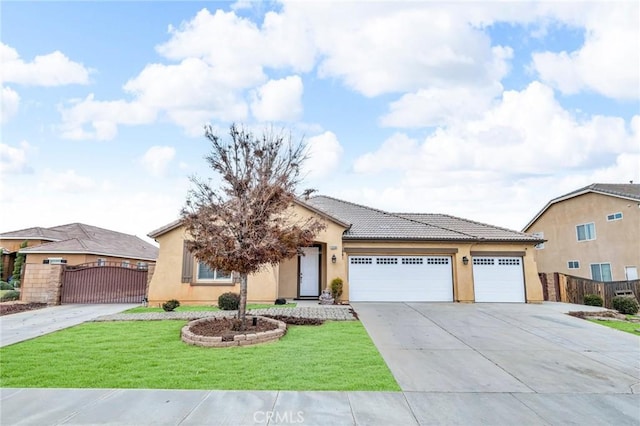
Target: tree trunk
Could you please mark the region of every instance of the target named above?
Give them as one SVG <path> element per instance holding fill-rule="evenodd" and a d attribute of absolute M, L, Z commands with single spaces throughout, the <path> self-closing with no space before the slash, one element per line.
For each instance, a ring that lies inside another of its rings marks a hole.
<path fill-rule="evenodd" d="M 242 273 L 240 277 L 240 298 L 238 310 L 238 318 L 241 322 L 242 331 L 246 328 L 246 315 L 247 293 L 247 274 Z"/>

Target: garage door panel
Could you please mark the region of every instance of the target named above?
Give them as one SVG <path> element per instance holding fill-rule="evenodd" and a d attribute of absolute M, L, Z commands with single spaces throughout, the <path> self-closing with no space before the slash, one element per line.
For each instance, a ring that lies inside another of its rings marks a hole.
<path fill-rule="evenodd" d="M 522 260 L 520 257 L 473 257 L 473 274 L 475 297 L 475 302 L 525 302 L 524 283 Z"/>
<path fill-rule="evenodd" d="M 349 260 L 349 299 L 354 301 L 453 301 L 451 258 L 432 256 L 428 257 L 412 256 L 351 256 Z"/>

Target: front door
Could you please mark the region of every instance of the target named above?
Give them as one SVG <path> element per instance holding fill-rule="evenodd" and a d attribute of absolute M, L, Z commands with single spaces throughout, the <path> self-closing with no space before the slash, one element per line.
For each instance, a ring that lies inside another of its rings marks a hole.
<path fill-rule="evenodd" d="M 319 297 L 320 252 L 319 247 L 306 247 L 302 249 L 304 255 L 299 257 L 299 297 Z"/>

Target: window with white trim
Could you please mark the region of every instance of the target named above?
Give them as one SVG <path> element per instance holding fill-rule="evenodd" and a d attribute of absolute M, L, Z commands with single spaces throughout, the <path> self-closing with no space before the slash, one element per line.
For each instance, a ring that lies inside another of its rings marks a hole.
<path fill-rule="evenodd" d="M 106 266 L 106 259 L 102 258 L 98 258 L 97 261 L 97 266 Z"/>
<path fill-rule="evenodd" d="M 544 239 L 544 232 L 542 231 L 538 231 L 540 232 L 536 232 L 532 233 L 532 236 L 537 238 Z M 535 247 L 537 249 L 544 249 L 545 247 L 545 243 L 543 242 L 536 244 Z"/>
<path fill-rule="evenodd" d="M 63 258 L 58 258 L 48 258 L 44 260 L 43 259 L 43 264 L 66 264 L 67 262 L 67 260 Z"/>
<path fill-rule="evenodd" d="M 607 221 L 614 221 L 623 219 L 623 213 L 621 212 L 617 212 L 612 214 L 607 215 Z"/>
<path fill-rule="evenodd" d="M 136 264 L 138 270 L 148 270 L 148 263 L 146 262 L 142 262 L 141 261 L 137 262 L 137 266 Z"/>
<path fill-rule="evenodd" d="M 227 282 L 231 281 L 231 273 L 211 268 L 206 264 L 202 262 L 197 262 L 197 281 L 204 282 L 222 281 Z"/>
<path fill-rule="evenodd" d="M 130 262 L 127 260 L 123 260 L 121 263 L 121 267 L 128 268 L 130 267 Z"/>
<path fill-rule="evenodd" d="M 592 221 L 591 223 L 582 224 L 576 226 L 577 240 L 582 241 L 596 240 L 595 225 Z"/>
<path fill-rule="evenodd" d="M 571 260 L 573 261 L 568 261 L 567 264 L 568 269 L 579 269 L 580 267 L 579 261 L 575 260 Z"/>
<path fill-rule="evenodd" d="M 597 264 L 590 264 L 591 270 L 592 280 L 598 281 L 602 281 L 606 282 L 608 281 L 612 281 L 611 267 L 610 263 L 601 263 Z"/>

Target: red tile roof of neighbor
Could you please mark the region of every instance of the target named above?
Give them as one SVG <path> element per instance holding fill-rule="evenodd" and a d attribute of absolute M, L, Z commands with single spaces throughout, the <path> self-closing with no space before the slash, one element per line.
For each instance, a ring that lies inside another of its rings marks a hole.
<path fill-rule="evenodd" d="M 35 239 L 51 241 L 39 245 L 21 249 L 20 252 L 29 253 L 84 253 L 145 260 L 156 260 L 158 253 L 158 248 L 151 244 L 135 236 L 94 226 L 78 223 L 73 223 L 49 228 L 34 227 L 0 234 L 0 239 L 15 239 L 26 240 Z"/>

